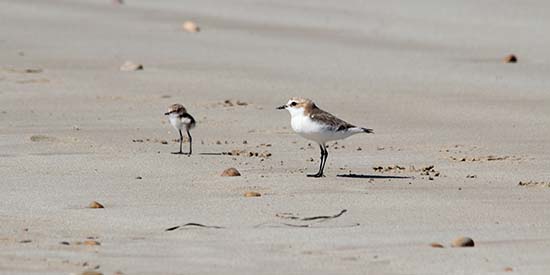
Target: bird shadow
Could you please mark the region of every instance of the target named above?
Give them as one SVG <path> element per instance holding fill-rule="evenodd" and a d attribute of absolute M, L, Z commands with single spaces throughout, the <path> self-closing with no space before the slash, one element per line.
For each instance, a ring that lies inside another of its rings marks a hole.
<path fill-rule="evenodd" d="M 198 153 L 198 155 L 227 155 L 222 152 L 204 152 L 202 153 Z"/>
<path fill-rule="evenodd" d="M 339 174 L 341 175 L 337 175 L 337 177 L 351 178 L 366 179 L 413 179 L 413 177 L 403 176 L 393 176 L 379 175 L 359 174 Z"/>

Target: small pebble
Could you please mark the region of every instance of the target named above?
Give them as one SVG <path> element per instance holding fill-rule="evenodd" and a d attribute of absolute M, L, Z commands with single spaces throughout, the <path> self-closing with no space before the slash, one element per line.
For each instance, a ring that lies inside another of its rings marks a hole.
<path fill-rule="evenodd" d="M 101 245 L 101 243 L 97 241 L 93 240 L 87 240 L 81 243 L 84 245 L 93 246 L 97 246 Z"/>
<path fill-rule="evenodd" d="M 194 33 L 199 32 L 200 30 L 199 26 L 194 22 L 192 21 L 185 21 L 182 25 L 182 29 L 187 32 Z"/>
<path fill-rule="evenodd" d="M 451 246 L 454 247 L 474 247 L 475 244 L 474 243 L 473 239 L 472 239 L 468 237 L 460 237 L 455 239 L 451 242 Z"/>
<path fill-rule="evenodd" d="M 27 73 L 41 73 L 43 70 L 39 68 L 27 68 L 29 69 L 25 69 L 24 72 Z"/>
<path fill-rule="evenodd" d="M 104 208 L 104 206 L 100 203 L 96 201 L 92 201 L 89 205 L 88 207 L 91 208 L 95 209 Z"/>
<path fill-rule="evenodd" d="M 139 176 L 135 178 L 138 180 L 141 180 L 142 178 L 143 177 Z"/>
<path fill-rule="evenodd" d="M 229 168 L 225 170 L 224 170 L 221 175 L 222 176 L 232 176 L 230 177 L 237 176 L 241 176 L 240 172 L 237 169 L 233 168 Z"/>
<path fill-rule="evenodd" d="M 19 241 L 19 243 L 30 243 L 33 241 L 31 240 L 23 240 Z"/>
<path fill-rule="evenodd" d="M 252 191 L 247 191 L 249 192 L 245 192 L 244 195 L 246 197 L 260 197 L 261 195 L 260 193 Z"/>
<path fill-rule="evenodd" d="M 62 245 L 70 245 L 70 243 L 66 241 L 63 241 L 59 243 Z"/>
<path fill-rule="evenodd" d="M 43 135 L 34 135 L 30 137 L 30 140 L 34 142 L 42 142 L 55 141 L 55 138 Z"/>
<path fill-rule="evenodd" d="M 443 248 L 445 247 L 441 244 L 437 243 L 433 242 L 435 243 L 431 243 L 430 246 L 434 248 Z"/>
<path fill-rule="evenodd" d="M 503 271 L 508 272 L 513 272 L 513 268 L 511 267 L 507 267 L 503 269 L 505 270 Z"/>
<path fill-rule="evenodd" d="M 507 56 L 503 59 L 504 64 L 505 63 L 517 63 L 518 59 L 517 58 L 514 54 L 511 54 Z"/>
<path fill-rule="evenodd" d="M 144 68 L 142 64 L 138 64 L 134 63 L 131 61 L 126 61 L 122 66 L 121 64 L 120 70 L 123 71 L 132 71 L 143 70 Z"/>

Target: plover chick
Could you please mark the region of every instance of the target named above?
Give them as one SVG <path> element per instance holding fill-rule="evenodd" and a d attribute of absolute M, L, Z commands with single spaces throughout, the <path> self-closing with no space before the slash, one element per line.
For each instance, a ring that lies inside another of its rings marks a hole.
<path fill-rule="evenodd" d="M 373 133 L 372 129 L 354 126 L 317 107 L 314 102 L 308 99 L 293 97 L 284 105 L 276 108 L 279 109 L 287 109 L 291 115 L 291 127 L 295 132 L 306 139 L 314 141 L 319 144 L 321 152 L 321 158 L 319 170 L 316 174 L 308 174 L 307 177 L 322 177 L 328 154 L 326 143 L 330 141 L 340 140 L 359 133 Z"/>
<path fill-rule="evenodd" d="M 168 112 L 165 113 L 168 117 L 171 125 L 177 130 L 179 131 L 180 143 L 179 152 L 171 152 L 174 154 L 184 154 L 182 151 L 182 147 L 183 139 L 182 130 L 185 130 L 188 136 L 189 142 L 189 151 L 187 154 L 189 157 L 192 153 L 192 138 L 190 134 L 190 130 L 195 127 L 196 123 L 195 119 L 188 113 L 187 113 L 186 109 L 183 105 L 179 104 L 174 104 L 169 107 Z"/>

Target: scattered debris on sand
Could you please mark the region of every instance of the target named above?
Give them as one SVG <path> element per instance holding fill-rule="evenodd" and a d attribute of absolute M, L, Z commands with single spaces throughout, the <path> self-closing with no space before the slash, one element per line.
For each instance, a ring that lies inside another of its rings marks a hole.
<path fill-rule="evenodd" d="M 225 107 L 243 106 L 246 106 L 250 104 L 248 103 L 243 101 L 237 100 L 234 102 L 233 100 L 229 99 L 225 100 L 224 101 L 224 102 L 219 105 L 221 105 Z"/>
<path fill-rule="evenodd" d="M 539 186 L 537 187 L 550 187 L 550 182 L 538 181 L 521 181 L 517 184 L 520 186 L 531 187 Z"/>
<path fill-rule="evenodd" d="M 268 158 L 272 156 L 272 153 L 268 152 L 269 151 L 260 152 L 256 152 L 238 149 L 235 149 L 228 152 L 222 152 L 223 155 L 236 156 L 255 157 L 264 158 Z"/>
<path fill-rule="evenodd" d="M 373 170 L 377 172 L 400 172 L 405 170 L 407 169 L 403 166 L 395 165 L 389 165 L 391 166 L 382 167 L 384 166 L 379 166 L 373 167 Z"/>
<path fill-rule="evenodd" d="M 523 159 L 521 157 L 513 156 L 498 156 L 490 155 L 488 156 L 468 157 L 462 157 L 450 156 L 449 158 L 454 161 L 463 162 L 472 162 L 491 161 L 505 161 L 503 160 L 519 161 Z"/>
<path fill-rule="evenodd" d="M 160 139 L 153 138 L 155 139 L 145 138 L 147 139 L 132 139 L 132 142 L 137 143 L 145 143 L 143 142 L 152 143 L 159 143 L 165 145 L 169 144 L 170 143 L 166 140 Z M 175 140 L 172 141 L 175 142 L 179 143 L 179 139 L 177 139 Z M 187 139 L 184 139 L 184 143 L 186 140 Z"/>
<path fill-rule="evenodd" d="M 421 176 L 428 176 L 430 180 L 433 180 L 433 177 L 440 177 L 441 173 L 440 172 L 435 170 L 435 166 L 434 165 L 424 166 L 426 167 L 416 168 L 416 167 L 412 165 L 407 168 L 407 167 L 399 165 L 392 165 L 388 166 L 377 166 L 373 167 L 373 170 L 377 172 L 384 173 L 400 173 L 409 172 L 420 173 Z"/>
<path fill-rule="evenodd" d="M 43 69 L 39 68 L 28 68 L 24 69 L 6 68 L 0 68 L 1 71 L 4 71 L 9 73 L 28 74 L 35 74 L 42 73 L 43 71 Z"/>
<path fill-rule="evenodd" d="M 23 71 L 26 73 L 42 73 L 43 71 L 42 69 L 38 68 L 28 68 Z"/>

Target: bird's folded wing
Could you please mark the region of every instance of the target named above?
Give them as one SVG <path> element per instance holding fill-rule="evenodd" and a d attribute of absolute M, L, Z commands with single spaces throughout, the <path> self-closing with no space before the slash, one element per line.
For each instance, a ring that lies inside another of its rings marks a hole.
<path fill-rule="evenodd" d="M 317 122 L 321 124 L 324 124 L 336 131 L 342 131 L 346 130 L 350 128 L 354 128 L 355 126 L 340 119 L 329 113 L 322 110 L 318 108 L 315 109 L 311 111 L 310 117 L 312 120 Z"/>

